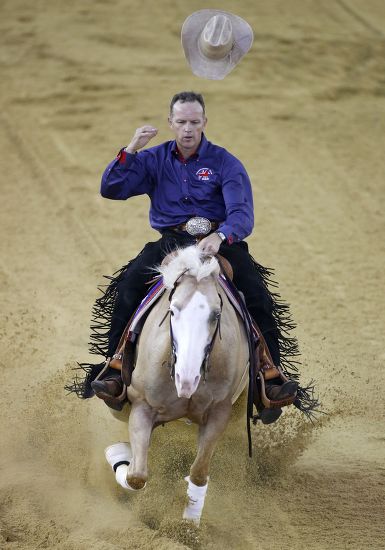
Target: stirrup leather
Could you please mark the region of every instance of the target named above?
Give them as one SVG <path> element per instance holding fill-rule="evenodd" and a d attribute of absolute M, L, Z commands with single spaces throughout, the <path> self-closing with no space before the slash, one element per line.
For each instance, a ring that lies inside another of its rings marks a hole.
<path fill-rule="evenodd" d="M 109 367 L 119 371 L 122 371 L 123 353 L 121 349 L 119 352 L 114 354 L 111 358 L 109 362 Z"/>

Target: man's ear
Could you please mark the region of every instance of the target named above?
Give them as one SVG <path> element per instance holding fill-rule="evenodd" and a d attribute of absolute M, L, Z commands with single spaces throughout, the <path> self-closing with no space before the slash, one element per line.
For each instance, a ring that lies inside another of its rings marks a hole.
<path fill-rule="evenodd" d="M 169 127 L 171 128 L 172 126 L 172 120 L 170 116 L 169 116 L 167 120 L 168 120 Z"/>

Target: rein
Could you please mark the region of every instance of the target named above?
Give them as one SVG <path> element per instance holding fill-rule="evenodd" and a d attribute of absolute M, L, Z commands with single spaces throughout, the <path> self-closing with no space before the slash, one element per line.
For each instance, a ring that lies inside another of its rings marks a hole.
<path fill-rule="evenodd" d="M 217 322 L 211 341 L 207 345 L 204 352 L 204 356 L 200 370 L 200 372 L 203 376 L 203 380 L 206 381 L 206 376 L 209 370 L 209 360 L 210 354 L 214 345 L 217 334 L 219 334 L 219 338 L 221 339 L 220 323 L 222 311 L 223 302 L 222 298 L 218 292 L 220 300 L 220 312 L 217 317 Z"/>

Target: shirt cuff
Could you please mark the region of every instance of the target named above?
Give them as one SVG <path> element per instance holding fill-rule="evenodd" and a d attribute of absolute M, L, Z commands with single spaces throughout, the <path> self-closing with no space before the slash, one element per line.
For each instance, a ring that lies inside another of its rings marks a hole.
<path fill-rule="evenodd" d="M 222 233 L 226 236 L 226 240 L 227 244 L 231 245 L 235 242 L 239 242 L 241 240 L 232 230 L 231 226 L 225 225 L 221 226 L 219 226 L 217 230 L 218 231 Z"/>
<path fill-rule="evenodd" d="M 129 153 L 124 149 L 126 148 L 122 148 L 119 152 L 116 158 L 120 166 L 121 165 L 126 165 L 126 166 L 130 165 L 133 160 L 134 159 L 136 154 L 134 153 Z"/>

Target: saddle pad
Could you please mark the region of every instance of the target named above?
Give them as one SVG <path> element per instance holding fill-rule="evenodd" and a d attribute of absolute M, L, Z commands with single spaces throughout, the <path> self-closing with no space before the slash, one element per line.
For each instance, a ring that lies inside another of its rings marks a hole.
<path fill-rule="evenodd" d="M 151 308 L 158 299 L 162 296 L 166 289 L 163 283 L 163 279 L 161 277 L 158 282 L 157 282 L 152 286 L 147 294 L 143 299 L 133 315 L 129 328 L 129 333 L 134 333 L 139 334 L 141 327 L 140 322 L 143 317 Z M 140 330 L 136 330 L 138 326 Z"/>
<path fill-rule="evenodd" d="M 229 284 L 228 280 L 226 278 L 223 274 L 219 274 L 219 283 L 228 298 L 230 302 L 238 313 L 243 321 L 244 323 L 244 315 L 242 310 L 242 306 L 240 305 L 238 297 L 233 293 L 232 287 L 232 283 Z M 258 340 L 259 338 L 259 331 L 255 322 L 253 318 L 251 318 L 252 325 L 252 329 L 254 334 L 255 339 Z"/>

